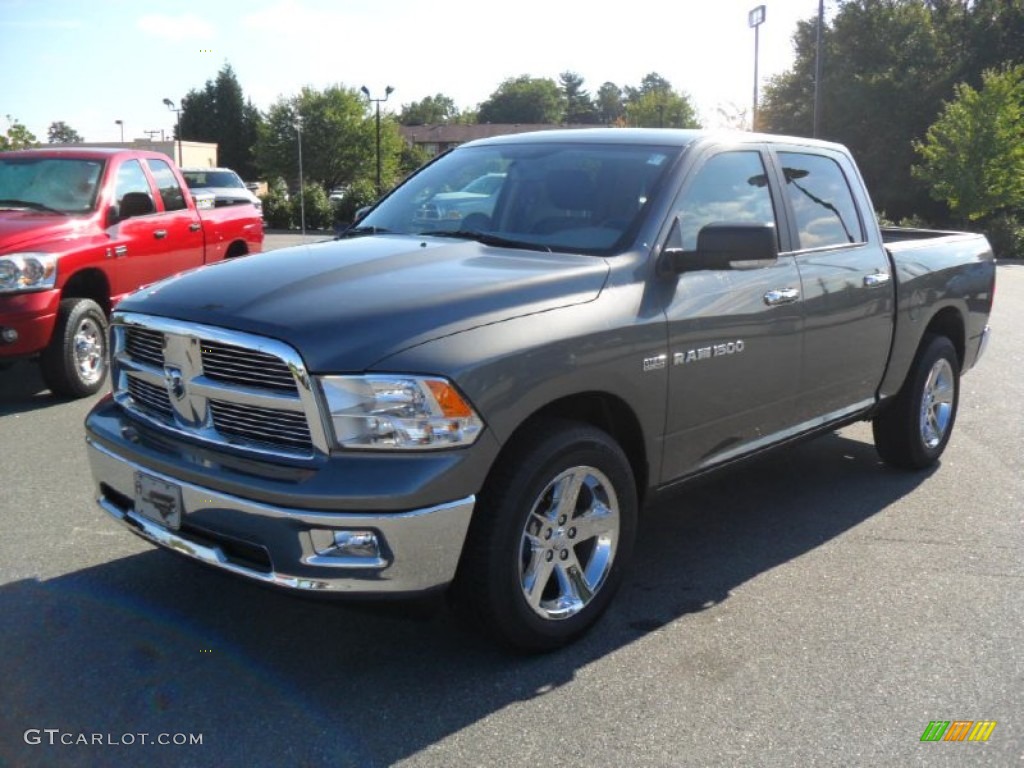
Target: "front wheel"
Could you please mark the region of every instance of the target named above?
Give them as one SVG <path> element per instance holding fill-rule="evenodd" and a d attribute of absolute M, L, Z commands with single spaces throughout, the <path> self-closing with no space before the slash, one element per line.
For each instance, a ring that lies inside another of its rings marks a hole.
<path fill-rule="evenodd" d="M 922 469 L 934 464 L 945 450 L 954 426 L 959 400 L 959 360 L 952 342 L 944 336 L 925 336 L 906 381 L 894 401 L 873 419 L 873 433 L 877 451 L 884 461 L 896 467 L 907 469 Z"/>
<path fill-rule="evenodd" d="M 89 396 L 96 393 L 103 384 L 107 369 L 107 320 L 102 308 L 93 300 L 82 298 L 67 298 L 60 302 L 57 322 L 51 342 L 42 354 L 40 361 L 44 381 L 55 395 L 78 398 Z"/>
<path fill-rule="evenodd" d="M 455 594 L 496 639 L 515 649 L 534 652 L 555 649 L 580 636 L 600 618 L 617 590 L 631 554 L 636 530 L 637 496 L 632 469 L 620 447 L 608 434 L 587 425 L 558 421 L 536 426 L 523 436 L 517 448 L 504 457 L 482 492 L 460 568 Z"/>

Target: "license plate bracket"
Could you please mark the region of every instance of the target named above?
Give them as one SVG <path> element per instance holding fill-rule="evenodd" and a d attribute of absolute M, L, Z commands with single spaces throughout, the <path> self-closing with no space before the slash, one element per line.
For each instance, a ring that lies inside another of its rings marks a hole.
<path fill-rule="evenodd" d="M 181 487 L 175 484 L 142 472 L 135 472 L 135 511 L 143 517 L 170 530 L 180 530 L 181 518 L 183 505 Z"/>

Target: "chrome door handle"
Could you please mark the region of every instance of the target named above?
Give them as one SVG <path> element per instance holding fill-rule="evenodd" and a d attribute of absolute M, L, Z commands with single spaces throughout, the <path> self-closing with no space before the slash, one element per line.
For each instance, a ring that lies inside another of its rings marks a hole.
<path fill-rule="evenodd" d="M 874 287 L 884 285 L 890 281 L 891 277 L 890 273 L 886 272 L 880 272 L 867 275 L 863 278 L 863 283 L 865 287 Z"/>
<path fill-rule="evenodd" d="M 166 230 L 161 229 L 159 230 L 155 230 L 153 234 L 156 239 L 162 239 L 166 238 L 167 234 Z"/>
<path fill-rule="evenodd" d="M 800 296 L 799 290 L 794 288 L 787 288 L 783 289 L 777 289 L 769 291 L 763 297 L 765 304 L 769 306 L 777 306 L 792 303 L 798 300 Z"/>
<path fill-rule="evenodd" d="M 115 258 L 121 257 L 126 255 L 128 251 L 127 246 L 123 245 L 119 245 L 114 248 L 114 254 Z"/>
<path fill-rule="evenodd" d="M 201 223 L 195 222 L 189 225 L 190 232 L 191 231 L 199 231 L 201 227 Z"/>

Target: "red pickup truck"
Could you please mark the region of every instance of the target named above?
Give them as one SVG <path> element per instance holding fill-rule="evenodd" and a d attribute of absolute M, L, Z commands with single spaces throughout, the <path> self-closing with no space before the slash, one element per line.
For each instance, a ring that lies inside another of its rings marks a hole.
<path fill-rule="evenodd" d="M 122 297 L 142 286 L 187 269 L 223 259 L 261 251 L 264 234 L 261 213 L 250 203 L 215 208 L 213 197 L 193 196 L 172 161 L 160 153 L 127 149 L 65 148 L 0 152 L 0 366 L 17 358 L 38 356 L 44 380 L 54 394 L 76 398 L 93 394 L 102 386 L 107 370 L 107 316 Z"/>

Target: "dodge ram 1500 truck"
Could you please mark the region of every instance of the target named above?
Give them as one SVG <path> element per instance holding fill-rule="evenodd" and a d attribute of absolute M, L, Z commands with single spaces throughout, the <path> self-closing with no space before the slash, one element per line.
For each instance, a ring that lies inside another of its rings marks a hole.
<path fill-rule="evenodd" d="M 170 159 L 158 153 L 132 150 L 93 149 L 84 147 L 17 151 L 0 153 L 0 364 L 22 357 L 38 356 L 45 382 L 55 394 L 74 397 L 88 396 L 101 388 L 107 371 L 106 320 L 112 308 L 129 292 L 180 271 L 228 257 L 261 251 L 263 239 L 262 215 L 251 205 L 215 209 L 212 197 L 198 206 Z"/>
<path fill-rule="evenodd" d="M 123 301 L 112 320 L 112 393 L 87 416 L 87 446 L 101 508 L 149 541 L 229 572 L 299 592 L 356 596 L 406 595 L 450 586 L 457 605 L 506 644 L 531 651 L 558 647 L 587 630 L 606 609 L 629 561 L 641 505 L 655 493 L 758 452 L 860 420 L 872 420 L 878 452 L 890 464 L 917 469 L 936 463 L 948 443 L 957 411 L 960 375 L 976 363 L 984 350 L 995 285 L 994 257 L 984 237 L 957 233 L 881 231 L 851 155 L 842 146 L 805 139 L 660 130 L 595 129 L 518 135 L 468 143 L 433 161 L 393 191 L 336 241 L 207 268 L 159 283 Z M 491 206 L 424 219 L 424 205 L 486 174 L 502 175 Z"/>

